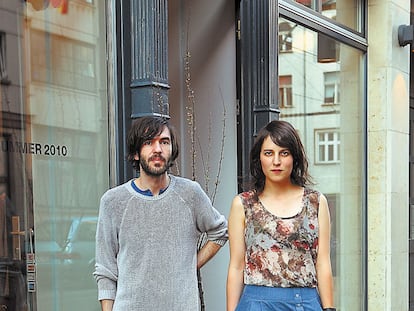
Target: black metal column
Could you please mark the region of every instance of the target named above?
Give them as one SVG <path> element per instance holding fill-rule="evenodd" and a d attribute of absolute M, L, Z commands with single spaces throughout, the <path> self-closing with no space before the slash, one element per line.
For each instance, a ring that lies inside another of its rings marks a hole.
<path fill-rule="evenodd" d="M 149 115 L 157 115 L 169 117 L 168 91 L 170 87 L 168 83 L 168 13 L 167 0 L 114 0 L 108 2 L 108 11 L 113 10 L 116 18 L 116 28 L 112 30 L 110 26 L 108 28 L 117 33 L 114 37 L 110 37 L 114 55 L 113 63 L 117 74 L 113 82 L 116 87 L 115 94 L 117 102 L 114 109 L 116 118 L 116 136 L 115 145 L 118 164 L 116 174 L 116 185 L 126 181 L 136 175 L 130 164 L 126 161 L 127 151 L 125 144 L 127 133 L 134 119 Z"/>
<path fill-rule="evenodd" d="M 241 93 L 242 133 L 243 137 L 242 142 L 242 164 L 242 170 L 241 174 L 245 179 L 249 174 L 249 153 L 255 136 L 259 130 L 270 121 L 278 118 L 279 113 L 277 100 L 278 96 L 278 26 L 278 0 L 241 0 L 240 13 L 240 31 L 241 37 L 240 41 L 241 73 Z"/>
<path fill-rule="evenodd" d="M 131 0 L 130 20 L 131 52 L 131 81 L 130 85 L 131 97 L 131 118 L 138 118 L 147 115 L 160 115 L 169 116 L 168 93 L 169 88 L 168 79 L 168 15 L 167 0 Z"/>

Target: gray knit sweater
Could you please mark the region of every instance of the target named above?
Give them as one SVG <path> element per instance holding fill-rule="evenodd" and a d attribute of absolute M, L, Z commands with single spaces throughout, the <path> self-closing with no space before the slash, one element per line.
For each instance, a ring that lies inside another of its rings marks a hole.
<path fill-rule="evenodd" d="M 113 311 L 199 311 L 199 302 L 196 271 L 197 251 L 197 242 L 201 233 L 206 232 L 209 240 L 223 245 L 227 240 L 227 221 L 213 206 L 199 184 L 187 179 L 170 175 L 171 179 L 170 185 L 162 194 L 155 196 L 147 196 L 140 194 L 132 188 L 131 181 L 107 191 L 101 199 L 96 238 L 96 265 L 94 275 L 98 285 L 98 300 L 107 299 L 115 300 Z"/>

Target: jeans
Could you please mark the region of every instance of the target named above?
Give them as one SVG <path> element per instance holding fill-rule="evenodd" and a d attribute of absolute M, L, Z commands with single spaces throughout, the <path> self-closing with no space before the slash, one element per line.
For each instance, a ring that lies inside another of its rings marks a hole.
<path fill-rule="evenodd" d="M 319 295 L 316 288 L 282 288 L 261 286 L 249 285 L 245 285 L 244 289 L 237 307 L 235 311 L 322 311 L 322 309 Z"/>

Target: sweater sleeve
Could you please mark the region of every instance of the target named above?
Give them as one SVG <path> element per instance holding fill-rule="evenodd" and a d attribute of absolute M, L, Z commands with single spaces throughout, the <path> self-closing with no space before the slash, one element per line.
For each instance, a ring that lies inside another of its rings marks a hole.
<path fill-rule="evenodd" d="M 218 210 L 213 207 L 211 202 L 206 193 L 202 190 L 201 186 L 197 182 L 196 185 L 193 203 L 195 211 L 197 228 L 200 233 L 205 233 L 208 240 L 213 242 L 222 246 L 227 242 L 228 238 L 227 226 L 228 226 L 225 216 L 219 213 Z"/>
<path fill-rule="evenodd" d="M 100 204 L 98 221 L 96 235 L 96 239 L 95 270 L 93 274 L 98 286 L 98 299 L 102 300 L 106 299 L 115 300 L 117 286 L 118 272 L 116 259 L 118 251 L 118 245 L 116 229 L 111 213 L 114 209 L 115 200 L 111 192 L 108 192 L 102 196 Z"/>

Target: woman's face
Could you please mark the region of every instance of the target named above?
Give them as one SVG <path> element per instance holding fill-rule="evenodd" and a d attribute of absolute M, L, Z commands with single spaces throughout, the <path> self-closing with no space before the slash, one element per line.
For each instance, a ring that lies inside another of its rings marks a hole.
<path fill-rule="evenodd" d="M 263 172 L 266 178 L 266 182 L 285 182 L 290 181 L 290 176 L 292 172 L 294 160 L 292 155 L 289 149 L 276 145 L 268 135 L 263 142 L 261 149 L 260 156 L 260 160 Z"/>

